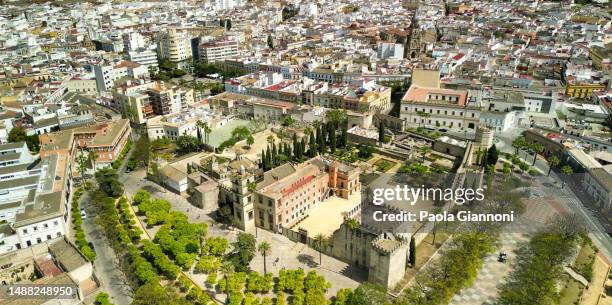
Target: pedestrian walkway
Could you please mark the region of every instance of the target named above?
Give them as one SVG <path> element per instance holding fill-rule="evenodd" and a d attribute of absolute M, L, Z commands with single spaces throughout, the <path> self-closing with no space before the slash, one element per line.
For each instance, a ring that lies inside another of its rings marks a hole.
<path fill-rule="evenodd" d="M 539 199 L 535 200 L 525 200 L 526 212 L 513 223 L 506 226 L 500 236 L 499 249 L 486 257 L 476 279 L 471 287 L 463 289 L 460 293 L 456 294 L 451 300 L 450 305 L 471 305 L 494 304 L 498 296 L 500 287 L 506 283 L 516 261 L 516 251 L 525 243 L 529 241 L 529 237 L 539 228 L 543 226 L 550 218 L 559 213 L 556 209 L 544 201 Z M 502 251 L 507 254 L 507 261 L 503 263 L 498 261 L 499 255 Z"/>

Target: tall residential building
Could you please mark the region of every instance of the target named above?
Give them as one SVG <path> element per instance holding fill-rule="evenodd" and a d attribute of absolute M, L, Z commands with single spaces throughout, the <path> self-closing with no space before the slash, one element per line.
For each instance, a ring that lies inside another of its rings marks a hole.
<path fill-rule="evenodd" d="M 122 61 L 116 64 L 105 63 L 94 65 L 94 72 L 98 91 L 108 91 L 112 89 L 116 80 L 127 77 L 138 78 L 142 78 L 148 76 L 148 71 L 147 67 L 130 61 Z"/>
<path fill-rule="evenodd" d="M 166 33 L 160 34 L 157 38 L 157 49 L 158 55 L 160 59 L 167 59 L 173 62 L 182 62 L 187 60 L 192 57 L 191 41 L 188 33 L 184 32 L 179 32 L 175 29 L 171 29 Z"/>
<path fill-rule="evenodd" d="M 187 109 L 188 106 L 194 103 L 193 93 L 193 89 L 186 89 L 176 86 L 168 87 L 165 83 L 161 82 L 155 84 L 147 89 L 146 93 L 150 96 L 150 101 L 154 113 L 158 115 L 166 115 L 179 112 L 179 111 Z"/>
<path fill-rule="evenodd" d="M 200 61 L 211 62 L 222 60 L 233 57 L 238 55 L 238 41 L 228 40 L 226 41 L 219 41 L 207 42 L 200 44 L 198 52 Z"/>

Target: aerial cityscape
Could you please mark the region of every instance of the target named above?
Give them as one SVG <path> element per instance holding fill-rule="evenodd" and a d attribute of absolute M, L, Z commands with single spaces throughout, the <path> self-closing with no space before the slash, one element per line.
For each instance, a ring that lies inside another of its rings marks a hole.
<path fill-rule="evenodd" d="M 441 0 L 187 0 L 183 1 L 77 0 L 0 0 L 0 305 L 215 305 L 612 305 L 612 6 L 609 0 L 513 0 L 507 1 Z"/>

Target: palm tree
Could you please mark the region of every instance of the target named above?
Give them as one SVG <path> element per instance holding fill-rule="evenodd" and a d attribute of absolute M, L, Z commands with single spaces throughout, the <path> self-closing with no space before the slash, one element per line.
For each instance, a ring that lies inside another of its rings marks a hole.
<path fill-rule="evenodd" d="M 551 176 L 550 175 L 552 168 L 558 166 L 560 162 L 559 158 L 556 156 L 554 155 L 549 158 L 549 170 L 547 176 Z"/>
<path fill-rule="evenodd" d="M 77 163 L 77 168 L 81 176 L 83 182 L 85 179 L 85 172 L 86 168 L 87 156 L 81 151 L 80 150 L 76 159 Z"/>
<path fill-rule="evenodd" d="M 545 149 L 543 145 L 535 143 L 535 144 L 532 145 L 532 150 L 534 153 L 534 158 L 532 164 L 532 166 L 535 166 L 536 158 L 537 160 L 537 155 L 542 153 L 544 150 Z"/>
<path fill-rule="evenodd" d="M 204 129 L 207 124 L 200 120 L 199 119 L 196 123 L 196 127 L 200 130 L 200 132 Z M 200 140 L 202 140 L 201 138 Z M 201 142 L 200 144 L 202 144 Z"/>
<path fill-rule="evenodd" d="M 209 136 L 212 131 L 212 129 L 207 125 L 209 124 L 204 124 L 203 130 L 205 137 L 205 144 L 209 145 Z"/>
<path fill-rule="evenodd" d="M 315 236 L 313 241 L 314 241 L 313 245 L 316 251 L 317 250 L 319 253 L 320 259 L 319 266 L 323 265 L 322 264 L 322 252 L 325 248 L 328 242 L 326 237 L 320 233 Z"/>
<path fill-rule="evenodd" d="M 225 281 L 225 288 L 227 299 L 228 301 L 229 299 L 229 277 L 234 273 L 235 269 L 234 265 L 228 261 L 224 261 L 221 267 L 221 271 L 224 277 Z"/>
<path fill-rule="evenodd" d="M 267 242 L 263 241 L 265 242 L 261 242 L 258 247 L 258 250 L 263 257 L 264 267 L 264 276 L 267 272 L 266 263 L 266 258 L 268 254 L 269 254 L 271 249 L 271 245 Z"/>
<path fill-rule="evenodd" d="M 432 148 L 426 145 L 425 146 L 421 146 L 419 149 L 421 156 L 422 162 L 424 162 L 426 154 L 430 153 L 432 149 Z"/>
<path fill-rule="evenodd" d="M 92 167 L 95 173 L 96 169 L 96 164 L 95 164 L 98 158 L 96 153 L 94 152 L 96 151 L 91 150 L 90 152 L 89 150 L 88 157 L 89 161 L 92 163 Z"/>
<path fill-rule="evenodd" d="M 477 160 L 477 164 L 481 166 L 483 164 L 482 162 L 482 158 L 485 153 L 485 151 L 479 149 L 475 154 L 476 154 Z"/>
<path fill-rule="evenodd" d="M 573 172 L 572 166 L 566 165 L 561 168 L 561 173 L 567 176 L 571 175 Z M 565 184 L 565 180 L 563 180 L 562 188 L 564 188 Z"/>

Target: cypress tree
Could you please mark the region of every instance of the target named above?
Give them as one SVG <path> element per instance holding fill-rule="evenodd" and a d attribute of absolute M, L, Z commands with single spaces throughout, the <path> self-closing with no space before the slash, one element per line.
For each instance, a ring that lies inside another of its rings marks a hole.
<path fill-rule="evenodd" d="M 330 151 L 332 154 L 335 153 L 337 142 L 337 140 L 335 130 L 335 124 L 331 122 L 330 121 L 329 128 L 329 139 Z"/>
<path fill-rule="evenodd" d="M 273 143 L 272 146 L 272 163 L 275 165 L 277 165 L 278 161 L 278 153 L 277 148 L 275 143 Z"/>
<path fill-rule="evenodd" d="M 305 138 L 307 137 L 303 137 L 301 141 L 300 142 L 300 160 L 302 156 L 306 155 L 306 142 Z"/>
<path fill-rule="evenodd" d="M 385 133 L 384 125 L 381 121 L 381 123 L 379 123 L 378 134 L 378 139 L 380 144 L 382 145 L 384 141 L 384 137 Z"/>
<path fill-rule="evenodd" d="M 321 127 L 320 132 L 321 130 L 321 135 L 322 136 L 318 137 L 319 143 L 319 152 L 322 154 L 326 152 L 326 129 L 323 127 Z"/>
<path fill-rule="evenodd" d="M 409 262 L 414 268 L 416 261 L 416 248 L 415 241 L 414 237 L 411 237 L 409 248 L 410 253 L 409 254 Z"/>
<path fill-rule="evenodd" d="M 286 155 L 288 159 L 288 160 L 292 160 L 293 156 L 292 157 L 292 152 L 290 148 L 288 143 L 284 143 L 285 156 Z"/>
<path fill-rule="evenodd" d="M 260 164 L 260 168 L 264 170 L 265 172 L 266 168 L 266 163 L 265 165 L 266 159 L 266 154 L 265 150 L 262 150 L 262 154 Z"/>
<path fill-rule="evenodd" d="M 315 157 L 317 152 L 315 134 L 314 136 L 314 132 L 311 131 L 310 135 L 309 146 L 308 154 L 310 158 L 311 158 Z"/>
<path fill-rule="evenodd" d="M 266 157 L 267 155 L 266 162 L 267 170 L 272 169 L 273 164 L 272 163 L 272 157 L 270 147 L 268 146 L 266 150 Z"/>
<path fill-rule="evenodd" d="M 299 161 L 300 157 L 301 157 L 299 151 L 300 149 L 296 134 L 294 134 L 293 137 L 293 151 L 294 159 L 295 161 Z"/>
<path fill-rule="evenodd" d="M 344 127 L 342 129 L 340 145 L 341 147 L 346 148 L 348 141 L 347 129 L 348 128 Z"/>

